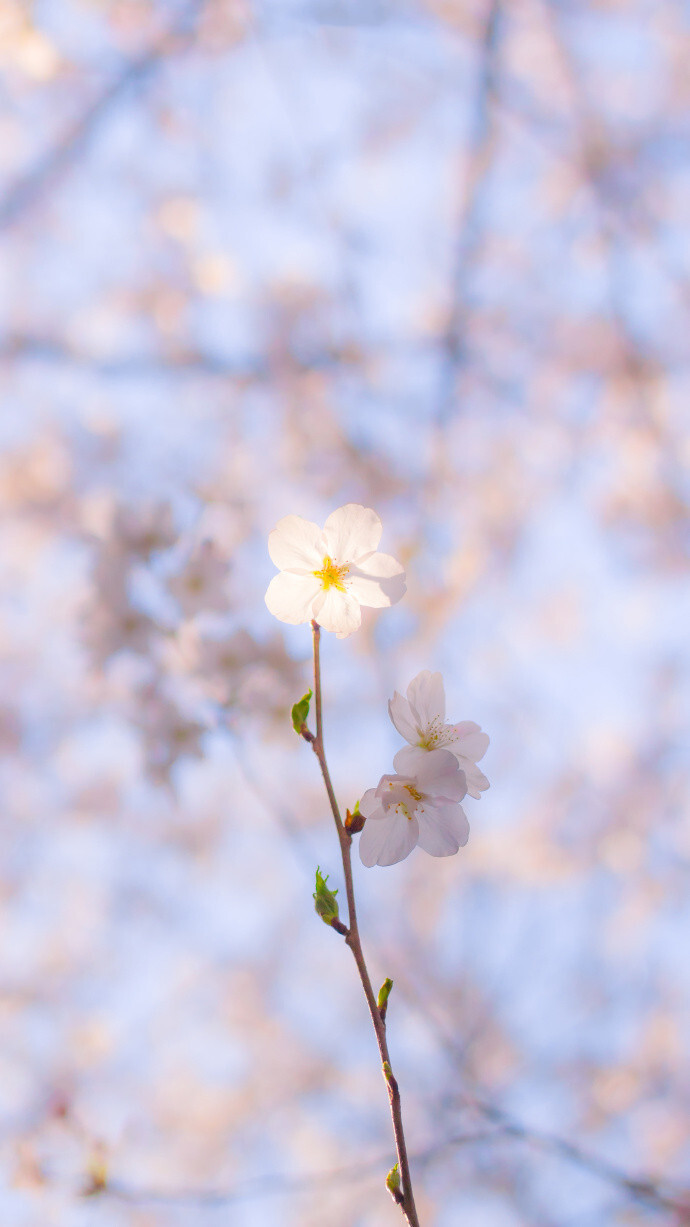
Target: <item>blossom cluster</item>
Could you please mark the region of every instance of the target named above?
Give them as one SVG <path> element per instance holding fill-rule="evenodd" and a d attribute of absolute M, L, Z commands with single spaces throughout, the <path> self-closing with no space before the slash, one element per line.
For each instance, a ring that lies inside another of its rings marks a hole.
<path fill-rule="evenodd" d="M 405 858 L 417 844 L 431 856 L 450 856 L 466 844 L 470 830 L 461 802 L 467 794 L 477 799 L 490 784 L 477 765 L 490 741 L 475 722 L 445 723 L 445 691 L 441 674 L 423 670 L 410 682 L 405 699 L 396 691 L 388 706 L 392 722 L 408 743 L 394 758 L 395 773 L 382 776 L 377 787 L 367 790 L 358 807 L 364 821 L 359 848 L 363 865 L 391 865 Z M 329 515 L 324 528 L 295 514 L 282 518 L 269 537 L 269 553 L 280 573 L 272 579 L 265 597 L 269 610 L 282 621 L 294 624 L 313 621 L 343 639 L 361 624 L 361 606 L 380 608 L 394 604 L 405 593 L 405 573 L 399 561 L 377 551 L 383 527 L 375 511 L 356 504 L 348 504 Z"/>
<path fill-rule="evenodd" d="M 454 724 L 445 723 L 445 694 L 441 673 L 419 672 L 408 687 L 406 700 L 396 691 L 389 705 L 389 713 L 396 728 L 409 743 L 394 756 L 395 774 L 383 775 L 377 787 L 366 791 L 359 807 L 366 820 L 359 844 L 360 858 L 365 866 L 390 865 L 403 859 L 418 845 L 432 856 L 452 855 L 468 842 L 469 825 L 461 803 L 467 793 L 477 798 L 490 785 L 475 762 L 486 752 L 490 739 L 471 721 Z"/>

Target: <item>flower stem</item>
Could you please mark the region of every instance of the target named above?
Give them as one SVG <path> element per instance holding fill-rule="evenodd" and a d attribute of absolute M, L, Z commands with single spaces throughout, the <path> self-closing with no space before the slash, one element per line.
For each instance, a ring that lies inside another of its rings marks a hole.
<path fill-rule="evenodd" d="M 346 932 L 345 940 L 354 957 L 375 1033 L 381 1060 L 383 1074 L 388 1091 L 400 1180 L 400 1188 L 388 1186 L 409 1227 L 420 1227 L 415 1205 L 403 1126 L 400 1094 L 398 1084 L 392 1072 L 386 1032 L 385 1014 L 378 1006 L 361 945 L 356 910 L 351 860 L 351 836 L 344 826 L 331 781 L 323 744 L 322 700 L 320 666 L 320 626 L 312 620 L 314 659 L 314 690 L 316 721 L 316 736 L 310 743 L 319 763 L 335 824 L 340 846 L 346 890 L 349 928 Z"/>

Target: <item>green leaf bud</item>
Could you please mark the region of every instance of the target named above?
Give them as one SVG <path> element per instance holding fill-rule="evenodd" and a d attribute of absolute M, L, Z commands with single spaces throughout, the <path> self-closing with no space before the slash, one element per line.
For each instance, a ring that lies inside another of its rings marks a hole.
<path fill-rule="evenodd" d="M 328 875 L 323 876 L 317 866 L 316 875 L 316 889 L 313 896 L 315 903 L 315 910 L 326 924 L 331 925 L 339 920 L 339 911 L 336 896 L 338 892 L 327 888 Z"/>
<path fill-rule="evenodd" d="M 393 982 L 391 978 L 386 978 L 379 991 L 377 1001 L 377 1005 L 383 1021 L 385 1019 L 389 997 L 393 986 Z"/>
<path fill-rule="evenodd" d="M 397 1161 L 394 1166 L 391 1168 L 386 1177 L 386 1188 L 394 1195 L 399 1194 L 400 1188 L 400 1178 Z"/>
<path fill-rule="evenodd" d="M 296 703 L 292 707 L 291 711 L 293 727 L 296 733 L 303 736 L 303 732 L 309 713 L 310 705 L 310 701 L 312 697 L 312 691 L 310 688 L 305 695 Z"/>

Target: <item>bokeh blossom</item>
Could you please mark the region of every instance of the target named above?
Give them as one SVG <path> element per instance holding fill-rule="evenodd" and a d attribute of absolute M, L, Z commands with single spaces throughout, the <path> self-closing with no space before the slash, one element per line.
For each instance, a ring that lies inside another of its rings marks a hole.
<path fill-rule="evenodd" d="M 377 788 L 367 790 L 360 802 L 360 811 L 366 818 L 359 845 L 360 858 L 365 866 L 394 864 L 405 858 L 417 844 L 432 856 L 446 856 L 456 853 L 468 840 L 469 826 L 460 802 L 467 793 L 466 778 L 455 757 L 448 750 L 434 750 L 420 758 L 413 776 L 401 773 L 400 751 L 394 760 L 396 775 L 383 775 Z"/>
<path fill-rule="evenodd" d="M 409 748 L 401 750 L 396 757 L 397 769 L 414 775 L 420 761 L 428 752 L 444 748 L 454 755 L 466 777 L 468 794 L 477 800 L 490 783 L 477 765 L 489 746 L 489 737 L 473 721 L 463 721 L 455 724 L 445 723 L 446 706 L 442 673 L 423 670 L 409 683 L 406 700 L 396 691 L 389 703 L 390 718 L 398 731 L 410 744 Z"/>
<path fill-rule="evenodd" d="M 338 638 L 345 638 L 360 627 L 362 606 L 378 608 L 387 607 L 398 601 L 405 592 L 405 575 L 402 565 L 391 556 L 377 551 L 382 532 L 382 522 L 374 510 L 355 504 L 348 504 L 331 513 L 322 530 L 317 524 L 296 515 L 289 515 L 281 519 L 269 536 L 269 555 L 281 572 L 271 580 L 265 598 L 267 607 L 279 620 L 292 624 L 315 621 L 326 630 L 335 632 Z"/>
<path fill-rule="evenodd" d="M 178 603 L 185 617 L 193 617 L 199 613 L 210 611 L 221 613 L 227 612 L 228 598 L 226 588 L 229 568 L 227 562 L 213 541 L 205 540 L 191 549 L 182 570 L 170 580 L 168 586 L 169 590 Z"/>

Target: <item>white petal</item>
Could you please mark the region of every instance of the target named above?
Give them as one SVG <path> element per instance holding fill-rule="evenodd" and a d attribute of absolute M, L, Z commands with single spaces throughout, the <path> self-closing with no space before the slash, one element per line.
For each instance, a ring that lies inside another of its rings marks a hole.
<path fill-rule="evenodd" d="M 383 808 L 387 810 L 392 806 L 397 805 L 400 799 L 400 787 L 405 783 L 398 774 L 383 774 L 375 791 L 375 794 Z M 408 800 L 408 794 L 404 795 L 403 800 Z"/>
<path fill-rule="evenodd" d="M 310 573 L 322 567 L 323 559 L 327 552 L 323 532 L 318 525 L 297 515 L 288 515 L 280 520 L 268 537 L 268 548 L 271 559 L 279 569 Z"/>
<path fill-rule="evenodd" d="M 445 717 L 445 695 L 441 672 L 432 673 L 427 670 L 423 670 L 412 680 L 407 690 L 407 697 L 412 707 L 417 714 L 422 728 L 427 729 L 435 720 L 443 724 Z"/>
<path fill-rule="evenodd" d="M 359 574 L 372 578 L 389 578 L 400 577 L 404 580 L 405 572 L 401 563 L 388 553 L 374 552 L 353 561 L 353 566 Z"/>
<path fill-rule="evenodd" d="M 281 621 L 292 624 L 308 622 L 314 617 L 313 609 L 314 603 L 321 590 L 320 581 L 310 575 L 297 575 L 287 572 L 281 572 L 272 579 L 265 595 L 265 601 L 269 611 Z"/>
<path fill-rule="evenodd" d="M 372 867 L 375 863 L 384 866 L 394 864 L 405 858 L 417 844 L 419 828 L 416 818 L 409 819 L 396 813 L 383 815 L 383 811 L 376 811 L 366 822 L 360 837 L 359 850 L 360 858 L 365 866 Z"/>
<path fill-rule="evenodd" d="M 396 690 L 393 697 L 388 704 L 389 713 L 391 720 L 398 731 L 412 745 L 418 741 L 419 733 L 413 719 L 409 704 Z"/>
<path fill-rule="evenodd" d="M 328 555 L 340 565 L 349 562 L 354 562 L 376 551 L 382 532 L 382 524 L 378 515 L 372 510 L 357 504 L 348 504 L 335 511 L 327 518 L 324 529 Z"/>
<path fill-rule="evenodd" d="M 362 797 L 359 803 L 359 807 L 360 811 L 366 818 L 377 809 L 380 808 L 380 803 L 376 795 L 376 789 L 368 789 Z"/>
<path fill-rule="evenodd" d="M 435 856 L 445 856 L 455 854 L 461 846 L 466 845 L 469 835 L 469 825 L 465 814 L 461 806 L 452 804 L 439 807 L 425 807 L 417 812 L 419 827 L 419 845 L 429 854 Z"/>
<path fill-rule="evenodd" d="M 480 731 L 480 726 L 474 722 L 470 721 L 463 721 L 455 724 L 445 726 L 449 729 L 452 729 L 455 734 L 458 738 L 464 737 L 468 734 Z"/>
<path fill-rule="evenodd" d="M 403 776 L 416 777 L 430 753 L 436 753 L 415 745 L 408 745 L 399 750 L 394 757 L 393 764 L 397 773 Z"/>
<path fill-rule="evenodd" d="M 420 791 L 433 797 L 440 797 L 453 801 L 459 801 L 466 795 L 467 789 L 465 774 L 460 768 L 456 757 L 447 750 L 439 749 L 426 752 L 423 759 L 419 759 L 415 774 Z"/>
<path fill-rule="evenodd" d="M 475 762 L 482 758 L 488 747 L 490 740 L 487 734 L 478 729 L 462 736 L 452 742 L 453 752 Z"/>
<path fill-rule="evenodd" d="M 469 795 L 476 799 L 480 799 L 481 793 L 490 787 L 489 781 L 477 766 L 467 760 L 459 759 L 461 769 L 465 772 L 467 784 L 467 791 Z"/>
<path fill-rule="evenodd" d="M 335 632 L 338 638 L 345 638 L 358 629 L 361 623 L 361 612 L 359 604 L 348 592 L 340 592 L 337 588 L 329 588 L 325 592 L 322 588 L 314 604 L 312 617 L 327 631 Z"/>
<path fill-rule="evenodd" d="M 346 584 L 363 606 L 379 608 L 388 607 L 401 599 L 406 590 L 404 569 L 391 556 L 383 554 L 373 554 L 366 564 L 373 562 L 371 572 L 367 573 L 362 565 L 351 568 Z M 386 560 L 384 565 L 380 565 L 374 560 Z M 396 568 L 389 574 L 385 574 L 392 566 Z"/>

